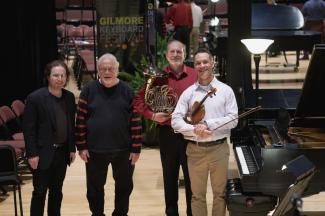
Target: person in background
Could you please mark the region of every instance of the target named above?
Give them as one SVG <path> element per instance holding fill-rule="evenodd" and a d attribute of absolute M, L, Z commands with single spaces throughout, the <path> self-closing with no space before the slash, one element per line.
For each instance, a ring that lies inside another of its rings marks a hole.
<path fill-rule="evenodd" d="M 105 194 L 104 187 L 106 183 L 108 166 L 112 164 L 113 177 L 115 181 L 115 207 L 112 214 L 114 216 L 127 216 L 129 208 L 129 198 L 133 189 L 133 181 L 132 179 L 136 163 L 140 155 L 142 143 L 142 129 L 138 112 L 133 108 L 132 104 L 135 94 L 132 87 L 117 78 L 119 68 L 119 64 L 115 57 L 111 54 L 105 54 L 99 58 L 98 63 L 99 79 L 87 84 L 82 90 L 80 94 L 77 110 L 76 131 L 76 144 L 80 157 L 86 164 L 87 188 L 87 197 L 91 211 L 93 216 L 103 216 L 104 212 Z"/>
<path fill-rule="evenodd" d="M 156 32 L 162 38 L 160 39 L 164 39 L 167 35 L 166 24 L 165 20 L 165 16 L 163 12 L 158 9 L 159 7 L 159 2 L 160 1 L 156 0 L 155 19 L 156 18 L 155 26 Z"/>
<path fill-rule="evenodd" d="M 194 56 L 194 67 L 198 75 L 198 81 L 185 90 L 178 101 L 176 108 L 172 116 L 172 126 L 175 131 L 183 134 L 185 139 L 189 140 L 186 151 L 188 162 L 188 167 L 193 195 L 192 198 L 192 212 L 193 216 L 207 216 L 207 210 L 206 195 L 208 175 L 210 174 L 211 183 L 213 194 L 213 201 L 212 216 L 225 216 L 226 204 L 223 195 L 227 182 L 228 176 L 229 148 L 226 137 L 230 136 L 230 130 L 237 125 L 238 119 L 221 127 L 220 126 L 238 117 L 238 110 L 235 96 L 233 90 L 227 85 L 217 80 L 213 75 L 212 70 L 214 63 L 212 55 L 204 49 L 199 49 Z M 204 118 L 198 124 L 193 125 L 186 122 L 188 112 L 192 112 L 194 103 L 203 99 L 213 88 L 218 89 L 211 99 L 209 96 L 204 102 L 205 112 Z"/>
<path fill-rule="evenodd" d="M 174 131 L 171 127 L 170 115 L 163 113 L 156 113 L 152 112 L 145 102 L 144 96 L 145 92 L 145 84 L 137 94 L 133 103 L 133 104 L 136 109 L 143 117 L 156 121 L 160 126 L 159 137 L 160 153 L 163 172 L 165 203 L 166 207 L 165 212 L 167 216 L 178 216 L 178 199 L 179 195 L 178 188 L 178 183 L 180 164 L 182 167 L 185 183 L 187 210 L 187 215 L 192 216 L 191 207 L 191 199 L 192 195 L 187 165 L 186 148 L 188 142 L 184 138 L 182 134 L 178 133 L 174 133 Z M 182 61 L 186 58 L 185 45 L 178 41 L 173 39 L 167 46 L 166 57 L 169 62 L 169 66 L 162 69 L 168 73 L 168 77 L 162 78 L 157 77 L 153 85 L 158 86 L 167 85 L 173 89 L 179 98 L 185 89 L 197 81 L 197 75 L 194 69 L 191 68 L 184 65 Z"/>
<path fill-rule="evenodd" d="M 275 2 L 275 0 L 267 0 L 267 4 L 273 5 L 277 5 Z"/>
<path fill-rule="evenodd" d="M 302 13 L 305 18 L 306 21 L 304 26 L 304 30 L 315 31 L 321 32 L 322 34 L 322 43 L 324 43 L 324 33 L 325 25 L 324 27 L 325 11 L 325 2 L 321 0 L 309 0 L 309 1 L 305 3 L 302 9 Z M 309 58 L 309 53 L 308 51 L 304 51 L 304 56 L 299 60 L 308 60 Z"/>
<path fill-rule="evenodd" d="M 176 32 L 173 38 L 176 40 L 181 41 L 186 47 L 186 58 L 189 58 L 190 54 L 189 52 L 190 36 L 191 32 L 192 34 L 193 25 L 193 21 L 191 5 L 187 3 L 184 2 L 184 0 L 178 0 L 178 3 L 173 5 L 169 10 L 165 16 L 166 22 L 168 23 L 172 22 L 175 27 L 175 32 Z"/>
<path fill-rule="evenodd" d="M 47 190 L 49 191 L 48 196 L 47 215 L 52 216 L 60 216 L 60 212 L 63 195 L 62 190 L 64 180 L 66 174 L 67 166 L 73 163 L 75 159 L 75 151 L 74 140 L 75 98 L 73 93 L 64 89 L 70 78 L 70 74 L 66 64 L 59 60 L 55 60 L 45 66 L 44 75 L 44 81 L 45 87 L 39 89 L 28 95 L 24 109 L 23 132 L 26 148 L 26 156 L 32 168 L 33 182 L 34 189 L 32 195 L 30 210 L 30 215 L 35 216 L 43 216 Z"/>
<path fill-rule="evenodd" d="M 194 1 L 195 0 L 190 0 L 191 9 L 192 9 L 193 24 L 193 28 L 192 33 L 190 37 L 190 45 L 193 46 L 193 52 L 189 52 L 189 57 L 191 54 L 192 53 L 194 55 L 198 49 L 199 45 L 199 41 L 200 29 L 199 30 L 200 25 L 203 20 L 203 13 L 201 7 L 197 6 Z"/>

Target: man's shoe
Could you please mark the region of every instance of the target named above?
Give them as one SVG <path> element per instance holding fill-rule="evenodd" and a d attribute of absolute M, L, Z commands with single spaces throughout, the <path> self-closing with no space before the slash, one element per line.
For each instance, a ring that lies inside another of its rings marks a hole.
<path fill-rule="evenodd" d="M 302 56 L 304 57 L 300 58 L 300 60 L 309 60 L 309 56 Z"/>

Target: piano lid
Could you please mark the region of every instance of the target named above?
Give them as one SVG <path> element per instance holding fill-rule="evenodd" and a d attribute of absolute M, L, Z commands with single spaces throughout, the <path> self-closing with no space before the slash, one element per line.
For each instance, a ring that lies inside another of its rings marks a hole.
<path fill-rule="evenodd" d="M 303 16 L 301 12 L 298 8 L 292 6 L 282 5 L 257 4 L 256 4 L 252 3 L 252 30 L 292 30 L 301 29 L 304 25 L 304 20 Z"/>
<path fill-rule="evenodd" d="M 304 118 L 318 118 L 325 117 L 325 44 L 314 45 L 314 49 L 310 60 L 305 79 L 297 106 L 295 114 L 295 119 Z"/>

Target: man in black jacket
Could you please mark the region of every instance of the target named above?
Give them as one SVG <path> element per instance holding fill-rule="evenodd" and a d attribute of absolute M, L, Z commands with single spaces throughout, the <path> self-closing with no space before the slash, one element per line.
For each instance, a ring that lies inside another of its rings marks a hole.
<path fill-rule="evenodd" d="M 108 165 L 112 164 L 113 176 L 115 183 L 115 208 L 112 214 L 114 216 L 127 216 L 129 208 L 129 197 L 133 189 L 133 182 L 132 178 L 134 170 L 134 165 L 137 161 L 139 157 L 142 143 L 142 133 L 139 115 L 132 105 L 135 95 L 133 89 L 127 84 L 117 78 L 119 65 L 115 57 L 111 54 L 104 54 L 98 61 L 99 80 L 96 80 L 84 86 L 80 94 L 77 110 L 76 131 L 76 144 L 80 156 L 86 163 L 87 187 L 87 197 L 92 216 L 104 216 L 104 187 L 107 177 Z"/>
<path fill-rule="evenodd" d="M 48 202 L 48 216 L 60 216 L 60 211 L 63 194 L 62 193 L 63 182 L 66 174 L 67 166 L 73 163 L 75 159 L 74 132 L 75 99 L 73 94 L 63 88 L 69 80 L 69 70 L 64 62 L 57 60 L 46 65 L 44 72 L 44 81 L 45 87 L 39 89 L 30 94 L 26 100 L 26 105 L 24 110 L 23 131 L 26 148 L 26 155 L 32 168 L 34 190 L 32 195 L 30 215 L 35 216 L 43 216 L 47 190 L 49 189 Z"/>

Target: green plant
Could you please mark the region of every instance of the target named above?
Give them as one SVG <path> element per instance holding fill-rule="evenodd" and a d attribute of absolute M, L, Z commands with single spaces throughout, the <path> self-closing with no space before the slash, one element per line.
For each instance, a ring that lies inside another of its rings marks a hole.
<path fill-rule="evenodd" d="M 135 69 L 134 75 L 128 73 L 124 71 L 119 72 L 119 76 L 125 78 L 127 83 L 134 89 L 135 93 L 137 93 L 142 87 L 145 82 L 145 78 L 142 71 L 138 68 L 139 64 L 130 58 L 129 59 L 129 60 L 132 64 L 136 70 Z M 160 68 L 164 68 L 168 66 L 169 64 L 168 60 L 165 57 L 165 52 L 167 48 L 168 42 L 170 41 L 172 37 L 171 36 L 168 40 L 167 37 L 163 39 L 157 34 L 157 47 L 155 47 L 156 56 L 157 67 Z M 154 137 L 156 137 L 155 130 L 157 123 L 149 119 L 147 119 L 140 115 L 140 118 L 142 123 L 145 128 L 145 132 L 150 132 L 152 129 L 154 133 Z M 150 65 L 149 57 L 145 58 L 143 55 L 140 64 L 146 65 Z"/>
<path fill-rule="evenodd" d="M 157 46 L 155 48 L 156 55 L 155 58 L 157 63 L 157 67 L 160 68 L 164 68 L 168 66 L 169 64 L 168 60 L 166 59 L 165 54 L 167 47 L 168 43 L 171 41 L 172 37 L 175 33 L 168 39 L 166 37 L 162 39 L 159 35 L 160 34 L 156 33 L 157 35 L 156 40 L 157 38 Z"/>
<path fill-rule="evenodd" d="M 139 68 L 138 70 L 138 66 L 139 64 L 129 58 L 129 61 L 132 63 L 136 70 L 135 73 L 135 75 L 130 74 L 124 71 L 120 72 L 119 71 L 119 76 L 120 76 L 126 79 L 126 82 L 132 87 L 136 94 L 141 89 L 145 82 L 145 78 L 142 71 Z M 157 123 L 149 119 L 147 119 L 140 115 L 140 119 L 145 129 L 145 132 L 150 132 L 152 129 L 154 133 L 154 138 L 155 136 L 155 130 L 153 130 L 156 127 Z M 146 65 L 150 64 L 149 58 L 146 59 L 143 55 L 140 63 Z"/>

